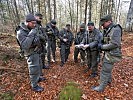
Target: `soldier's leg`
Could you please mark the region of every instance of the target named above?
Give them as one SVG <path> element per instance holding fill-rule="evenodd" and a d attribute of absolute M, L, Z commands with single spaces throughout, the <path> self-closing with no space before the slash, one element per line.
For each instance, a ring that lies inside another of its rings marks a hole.
<path fill-rule="evenodd" d="M 52 52 L 53 60 L 56 61 L 55 55 L 56 49 L 56 41 L 52 41 L 51 48 Z"/>
<path fill-rule="evenodd" d="M 110 63 L 104 56 L 102 69 L 100 75 L 100 85 L 96 87 L 95 87 L 92 89 L 99 92 L 104 90 L 108 83 L 108 81 L 112 72 L 113 67 L 113 63 Z"/>
<path fill-rule="evenodd" d="M 65 50 L 66 54 L 65 52 L 65 62 L 66 62 L 70 53 L 70 47 L 67 47 Z"/>
<path fill-rule="evenodd" d="M 49 66 L 46 66 L 45 62 L 46 62 L 45 56 L 46 58 L 46 52 L 47 52 L 45 47 L 44 50 L 42 54 L 41 55 L 42 65 L 42 69 L 49 69 Z"/>
<path fill-rule="evenodd" d="M 74 51 L 74 62 L 78 62 L 78 60 L 79 48 L 75 48 Z"/>
<path fill-rule="evenodd" d="M 47 53 L 48 65 L 50 64 L 51 60 L 51 42 L 52 41 L 48 40 Z"/>
<path fill-rule="evenodd" d="M 40 56 L 39 58 L 40 54 L 34 54 L 32 55 L 28 57 L 27 56 L 27 61 L 28 65 L 29 73 L 31 84 L 33 90 L 37 91 L 41 91 L 44 89 L 40 87 L 37 85 L 37 84 L 39 80 L 40 74 L 40 60 L 39 62 L 40 58 Z"/>
<path fill-rule="evenodd" d="M 97 59 L 98 55 L 98 51 L 92 51 L 91 54 L 91 62 L 92 72 L 90 76 L 90 77 L 94 78 L 93 77 L 97 76 L 98 68 L 98 64 Z"/>
<path fill-rule="evenodd" d="M 87 52 L 86 50 L 87 58 L 87 69 L 84 70 L 84 72 L 88 72 L 88 71 L 91 67 L 91 54 L 89 50 Z"/>
<path fill-rule="evenodd" d="M 85 63 L 85 58 L 86 54 L 85 56 L 85 50 L 80 49 L 81 62 L 81 65 L 84 65 Z"/>
<path fill-rule="evenodd" d="M 44 61 L 41 53 L 39 59 L 39 65 L 40 63 L 39 67 L 40 65 L 40 76 L 43 76 L 43 74 L 42 70 L 44 65 Z"/>
<path fill-rule="evenodd" d="M 61 66 L 60 64 L 61 68 L 64 64 L 65 62 L 65 45 L 61 45 L 60 52 L 61 62 Z"/>

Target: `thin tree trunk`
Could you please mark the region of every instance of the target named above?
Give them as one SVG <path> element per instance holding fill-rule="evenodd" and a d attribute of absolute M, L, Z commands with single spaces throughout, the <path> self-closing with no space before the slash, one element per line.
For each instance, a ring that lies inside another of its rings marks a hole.
<path fill-rule="evenodd" d="M 71 4 L 70 0 L 68 0 L 69 4 L 69 8 L 70 12 L 69 10 L 70 17 L 71 27 L 71 29 L 73 25 L 72 22 L 72 18 L 73 20 L 72 13 Z"/>
<path fill-rule="evenodd" d="M 56 11 L 57 13 L 56 4 L 56 0 L 53 0 L 54 4 L 54 19 L 57 19 L 57 14 Z"/>
<path fill-rule="evenodd" d="M 26 0 L 26 3 L 29 13 L 31 13 L 30 5 L 28 4 L 30 4 L 29 0 Z M 31 1 L 32 1 L 33 0 L 31 0 Z"/>
<path fill-rule="evenodd" d="M 76 24 L 76 33 L 78 29 L 78 9 L 79 1 L 77 0 L 77 13 Z"/>
<path fill-rule="evenodd" d="M 119 10 L 120 4 L 120 0 L 119 0 L 118 5 L 116 17 L 116 23 L 118 20 L 117 21 L 118 18 Z"/>
<path fill-rule="evenodd" d="M 1 0 L 0 1 L 0 2 L 1 14 L 0 12 L 2 19 L 2 24 L 4 25 L 6 23 L 4 11 L 3 4 Z"/>
<path fill-rule="evenodd" d="M 20 19 L 17 6 L 16 1 L 17 0 L 14 0 L 14 5 L 16 14 L 17 24 L 21 23 L 20 22 Z"/>
<path fill-rule="evenodd" d="M 83 15 L 82 10 L 82 3 L 83 5 L 82 0 L 80 0 L 80 24 L 82 21 L 82 13 Z"/>
<path fill-rule="evenodd" d="M 40 0 L 36 1 L 38 2 L 38 11 L 40 14 Z"/>
<path fill-rule="evenodd" d="M 90 0 L 89 3 L 89 21 L 91 21 L 91 18 L 92 14 L 91 16 L 92 4 L 92 0 Z"/>
<path fill-rule="evenodd" d="M 48 22 L 47 19 L 46 7 L 46 0 L 44 0 L 44 15 L 46 23 Z"/>
<path fill-rule="evenodd" d="M 53 19 L 52 18 L 51 13 L 51 6 L 50 8 L 51 4 L 50 6 L 50 0 L 47 0 L 48 8 L 49 20 Z"/>
<path fill-rule="evenodd" d="M 34 8 L 33 10 L 34 5 L 33 0 L 31 0 L 31 5 L 30 10 L 31 12 L 30 13 L 34 14 Z"/>
<path fill-rule="evenodd" d="M 86 0 L 85 7 L 85 15 L 84 22 L 86 25 L 87 13 L 88 0 Z"/>

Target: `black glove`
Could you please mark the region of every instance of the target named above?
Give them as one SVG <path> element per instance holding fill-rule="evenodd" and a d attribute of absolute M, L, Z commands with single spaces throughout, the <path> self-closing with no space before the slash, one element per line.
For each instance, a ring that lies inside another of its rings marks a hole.
<path fill-rule="evenodd" d="M 37 30 L 36 29 L 32 29 L 29 33 L 28 35 L 29 37 L 33 37 L 37 34 Z"/>
<path fill-rule="evenodd" d="M 98 50 L 101 51 L 101 50 L 103 47 L 104 46 L 100 43 L 99 45 L 98 43 Z"/>
<path fill-rule="evenodd" d="M 40 45 L 40 38 L 39 37 L 35 37 L 33 41 L 33 45 L 35 46 Z"/>

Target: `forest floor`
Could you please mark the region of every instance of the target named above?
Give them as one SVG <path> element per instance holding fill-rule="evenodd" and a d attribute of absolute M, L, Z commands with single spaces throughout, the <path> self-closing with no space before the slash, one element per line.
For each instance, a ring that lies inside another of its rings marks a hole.
<path fill-rule="evenodd" d="M 81 100 L 133 100 L 133 33 L 128 34 L 124 32 L 123 36 L 122 47 L 123 59 L 118 63 L 116 63 L 112 73 L 113 77 L 112 83 L 106 87 L 105 91 L 101 93 L 91 90 L 91 87 L 94 86 L 98 85 L 99 76 L 98 76 L 94 78 L 90 78 L 88 77 L 91 72 L 84 73 L 84 69 L 88 68 L 86 67 L 88 66 L 81 66 L 80 63 L 74 63 L 73 58 L 74 45 L 71 49 L 71 52 L 68 60 L 64 67 L 60 67 L 59 49 L 58 48 L 56 54 L 57 58 L 57 62 L 52 64 L 50 69 L 44 69 L 43 71 L 44 75 L 47 79 L 46 81 L 42 82 L 39 83 L 40 86 L 44 87 L 44 91 L 40 93 L 33 92 L 31 89 L 29 79 L 27 64 L 25 59 L 20 58 L 18 53 L 19 47 L 16 41 L 15 37 L 8 35 L 0 35 L 0 100 L 5 100 L 7 99 L 3 99 L 5 94 L 6 95 L 12 95 L 15 100 L 58 100 L 58 96 L 63 87 L 65 86 L 67 82 L 73 82 L 77 84 L 78 84 L 78 86 L 82 91 L 82 95 Z M 101 67 L 99 66 L 99 75 Z"/>

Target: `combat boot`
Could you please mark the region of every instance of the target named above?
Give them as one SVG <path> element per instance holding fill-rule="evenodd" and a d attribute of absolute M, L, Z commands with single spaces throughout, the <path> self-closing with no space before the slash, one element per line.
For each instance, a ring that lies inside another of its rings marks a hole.
<path fill-rule="evenodd" d="M 84 73 L 87 73 L 91 68 L 92 67 L 87 67 L 84 71 Z"/>
<path fill-rule="evenodd" d="M 95 87 L 94 85 L 92 88 L 92 90 L 99 92 L 103 92 L 105 88 L 105 85 L 103 83 L 101 84 L 100 85 Z"/>
<path fill-rule="evenodd" d="M 92 73 L 88 76 L 91 78 L 94 78 L 95 77 L 99 75 L 96 73 Z"/>
<path fill-rule="evenodd" d="M 40 92 L 44 90 L 45 89 L 41 87 L 37 85 L 37 86 L 32 88 L 32 90 L 36 92 Z"/>
<path fill-rule="evenodd" d="M 44 64 L 43 69 L 50 69 L 50 67 L 45 65 Z"/>
<path fill-rule="evenodd" d="M 40 77 L 38 81 L 39 82 L 45 81 L 47 79 L 44 77 Z"/>
<path fill-rule="evenodd" d="M 64 63 L 62 63 L 61 62 L 60 67 L 63 67 Z"/>

